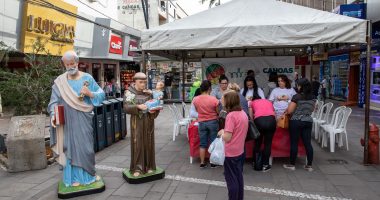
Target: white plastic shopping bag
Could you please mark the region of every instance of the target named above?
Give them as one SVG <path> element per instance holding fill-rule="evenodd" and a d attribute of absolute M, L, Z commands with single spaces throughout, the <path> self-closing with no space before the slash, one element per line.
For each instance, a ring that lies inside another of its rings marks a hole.
<path fill-rule="evenodd" d="M 211 155 L 210 156 L 210 163 L 217 165 L 222 165 L 224 164 L 225 156 L 225 149 L 224 142 L 222 138 L 216 138 L 211 144 L 209 147 L 208 151 Z"/>

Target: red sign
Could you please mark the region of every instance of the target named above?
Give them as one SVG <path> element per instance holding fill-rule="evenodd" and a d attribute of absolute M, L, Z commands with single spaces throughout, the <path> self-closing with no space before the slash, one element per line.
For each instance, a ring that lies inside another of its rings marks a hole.
<path fill-rule="evenodd" d="M 137 50 L 138 46 L 138 42 L 136 40 L 132 39 L 129 41 L 129 47 L 128 56 L 134 57 L 137 56 L 136 52 L 133 51 Z"/>
<path fill-rule="evenodd" d="M 110 53 L 119 54 L 121 55 L 123 51 L 122 40 L 122 38 L 116 35 L 111 35 L 110 47 L 109 51 Z"/>

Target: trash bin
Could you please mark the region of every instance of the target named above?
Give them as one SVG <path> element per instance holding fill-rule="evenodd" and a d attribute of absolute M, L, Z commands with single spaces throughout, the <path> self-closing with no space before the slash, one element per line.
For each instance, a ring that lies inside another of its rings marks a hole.
<path fill-rule="evenodd" d="M 103 104 L 98 105 L 100 106 L 95 106 L 94 109 L 94 147 L 96 152 L 104 149 L 106 145 L 106 133 L 105 129 L 104 116 L 105 108 Z"/>
<path fill-rule="evenodd" d="M 121 106 L 120 101 L 119 101 L 115 99 L 111 99 L 110 102 L 112 102 L 113 110 L 114 132 L 114 142 L 121 140 L 121 127 L 120 120 L 121 110 Z"/>
<path fill-rule="evenodd" d="M 127 129 L 126 114 L 123 108 L 123 102 L 124 104 L 123 98 L 117 98 L 118 101 L 120 101 L 121 112 L 120 116 L 121 132 L 121 136 L 123 140 L 126 136 L 127 134 Z"/>
<path fill-rule="evenodd" d="M 106 145 L 104 146 L 108 146 L 112 145 L 114 136 L 113 113 L 113 103 L 109 101 L 106 100 L 101 103 L 104 105 L 104 117 L 105 127 Z"/>

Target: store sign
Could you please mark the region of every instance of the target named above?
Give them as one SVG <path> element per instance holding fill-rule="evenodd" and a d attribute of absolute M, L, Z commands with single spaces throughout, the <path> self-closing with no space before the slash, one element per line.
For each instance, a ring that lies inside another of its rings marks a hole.
<path fill-rule="evenodd" d="M 313 54 L 313 61 L 323 61 L 328 60 L 328 54 L 327 52 L 325 53 L 319 53 Z"/>
<path fill-rule="evenodd" d="M 137 56 L 137 53 L 135 52 L 133 52 L 138 50 L 138 44 L 137 40 L 131 39 L 130 39 L 129 43 L 129 47 L 128 56 L 135 57 Z"/>
<path fill-rule="evenodd" d="M 120 36 L 115 35 L 111 35 L 110 45 L 109 52 L 111 53 L 118 54 L 122 55 L 123 50 L 122 39 Z"/>
<path fill-rule="evenodd" d="M 379 21 L 372 23 L 372 38 L 375 39 L 380 39 L 380 21 Z"/>
<path fill-rule="evenodd" d="M 46 7 L 35 4 L 27 0 L 24 5 L 24 11 L 21 41 L 21 50 L 25 53 L 31 53 L 34 51 L 32 47 L 38 37 L 45 45 L 46 51 L 53 55 L 61 55 L 65 52 L 74 48 L 75 31 L 76 23 L 76 18 L 74 17 L 51 8 Z M 62 1 L 46 0 L 46 2 L 54 4 L 54 5 L 71 13 L 76 14 L 77 12 L 77 7 Z M 46 54 L 46 52 L 37 52 L 40 54 Z"/>
<path fill-rule="evenodd" d="M 78 64 L 78 68 L 89 68 L 89 63 L 85 63 L 81 62 Z"/>
<path fill-rule="evenodd" d="M 357 52 L 351 52 L 350 55 L 350 65 L 360 65 L 360 51 L 355 51 Z"/>
<path fill-rule="evenodd" d="M 360 4 L 349 4 L 341 5 L 339 10 L 339 14 L 351 17 L 362 19 L 366 19 L 366 4 L 362 3 Z"/>
<path fill-rule="evenodd" d="M 64 23 L 57 22 L 53 20 L 48 19 L 44 19 L 40 17 L 35 17 L 34 15 L 31 15 L 27 16 L 27 24 L 26 31 L 31 32 L 33 32 L 37 34 L 46 35 L 50 36 L 50 40 L 65 43 L 74 43 L 75 31 L 75 27 L 73 26 L 68 25 Z"/>

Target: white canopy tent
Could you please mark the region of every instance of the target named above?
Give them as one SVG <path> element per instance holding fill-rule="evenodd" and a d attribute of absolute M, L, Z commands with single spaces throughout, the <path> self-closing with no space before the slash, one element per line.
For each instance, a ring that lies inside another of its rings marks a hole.
<path fill-rule="evenodd" d="M 302 47 L 322 44 L 341 43 L 352 43 L 367 44 L 367 67 L 370 63 L 370 27 L 368 21 L 340 15 L 274 0 L 234 0 L 227 3 L 177 21 L 147 30 L 142 31 L 141 44 L 143 52 L 148 52 L 173 59 L 185 61 L 211 57 L 221 58 L 221 57 L 244 56 L 251 50 L 260 50 L 262 56 L 265 49 L 282 49 L 290 47 Z M 364 163 L 368 163 L 369 107 L 369 98 L 366 98 L 365 123 L 365 138 Z M 370 67 L 366 68 L 366 97 L 370 96 L 369 88 L 370 82 Z M 238 51 L 243 52 L 238 55 L 231 55 Z M 212 56 L 206 56 L 210 51 Z M 273 55 L 279 55 L 275 51 Z"/>
<path fill-rule="evenodd" d="M 366 43 L 366 34 L 367 28 L 365 20 L 358 19 L 278 1 L 270 0 L 234 0 L 227 3 L 180 20 L 175 21 L 155 28 L 143 31 L 141 42 L 143 50 L 151 51 L 164 50 L 202 50 L 223 49 L 246 48 L 264 48 L 290 46 L 301 46 L 328 43 Z"/>

